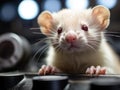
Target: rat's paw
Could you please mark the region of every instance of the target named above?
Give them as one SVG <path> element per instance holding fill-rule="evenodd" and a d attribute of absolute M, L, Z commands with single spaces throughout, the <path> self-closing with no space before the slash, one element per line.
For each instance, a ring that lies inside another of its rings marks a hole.
<path fill-rule="evenodd" d="M 86 74 L 95 75 L 105 75 L 106 73 L 106 69 L 107 68 L 98 66 L 96 67 L 92 66 L 88 68 L 87 67 Z"/>
<path fill-rule="evenodd" d="M 45 65 L 42 65 L 42 66 L 39 70 L 38 74 L 42 75 L 53 74 L 60 72 L 60 70 L 59 70 L 55 67 L 51 66 L 47 65 L 49 66 Z"/>

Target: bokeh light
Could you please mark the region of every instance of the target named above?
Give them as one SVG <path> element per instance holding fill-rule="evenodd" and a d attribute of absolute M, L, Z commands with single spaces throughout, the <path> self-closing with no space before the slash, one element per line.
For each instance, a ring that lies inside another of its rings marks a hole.
<path fill-rule="evenodd" d="M 87 8 L 89 5 L 89 0 L 66 0 L 66 4 L 67 8 L 76 9 L 80 10 L 83 9 Z"/>
<path fill-rule="evenodd" d="M 11 3 L 7 3 L 3 5 L 0 12 L 2 22 L 3 21 L 8 22 L 12 20 L 15 16 L 16 14 L 15 6 Z"/>
<path fill-rule="evenodd" d="M 97 4 L 106 6 L 106 7 L 110 9 L 114 8 L 117 3 L 117 0 L 97 0 Z"/>
<path fill-rule="evenodd" d="M 53 12 L 58 11 L 61 9 L 61 4 L 60 0 L 46 0 L 44 3 L 43 9 L 46 10 Z"/>
<path fill-rule="evenodd" d="M 21 2 L 18 7 L 18 13 L 21 18 L 26 20 L 30 20 L 33 19 L 38 15 L 39 9 L 37 2 L 33 0 L 25 0 L 21 1 Z"/>

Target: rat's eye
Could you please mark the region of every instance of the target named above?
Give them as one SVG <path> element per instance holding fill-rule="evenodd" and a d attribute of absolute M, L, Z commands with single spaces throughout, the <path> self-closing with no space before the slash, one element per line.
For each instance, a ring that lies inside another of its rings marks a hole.
<path fill-rule="evenodd" d="M 59 27 L 57 31 L 59 35 L 60 34 L 62 33 L 62 27 Z"/>
<path fill-rule="evenodd" d="M 87 25 L 82 25 L 81 28 L 82 30 L 87 31 L 88 31 L 88 29 Z"/>

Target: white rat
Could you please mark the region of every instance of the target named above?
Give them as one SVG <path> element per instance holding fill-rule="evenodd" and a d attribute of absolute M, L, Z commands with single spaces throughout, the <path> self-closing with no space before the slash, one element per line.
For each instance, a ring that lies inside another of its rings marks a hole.
<path fill-rule="evenodd" d="M 60 72 L 71 74 L 78 74 L 82 73 L 93 74 L 97 74 L 97 75 L 109 73 L 107 74 L 120 74 L 120 64 L 118 56 L 116 54 L 108 44 L 104 36 L 104 30 L 108 27 L 110 19 L 110 13 L 109 9 L 101 5 L 99 5 L 92 8 L 81 11 L 77 11 L 69 9 L 64 9 L 56 13 L 51 13 L 48 11 L 43 11 L 38 17 L 38 23 L 40 27 L 42 33 L 48 37 L 51 43 L 49 45 L 49 50 L 46 57 L 47 65 L 43 65 L 39 70 L 39 74 L 43 75 L 44 74 L 51 74 L 55 73 Z"/>

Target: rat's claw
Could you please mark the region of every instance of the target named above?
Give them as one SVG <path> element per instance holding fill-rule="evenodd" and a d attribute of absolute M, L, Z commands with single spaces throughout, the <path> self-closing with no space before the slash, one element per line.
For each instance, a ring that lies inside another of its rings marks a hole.
<path fill-rule="evenodd" d="M 88 68 L 87 67 L 86 74 L 94 75 L 92 74 L 99 75 L 105 75 L 106 73 L 106 69 L 107 68 L 98 66 L 96 67 L 92 66 Z"/>
<path fill-rule="evenodd" d="M 87 68 L 86 72 L 87 74 L 91 74 L 91 75 L 95 73 L 95 67 L 93 66 L 89 67 L 91 68 Z"/>
<path fill-rule="evenodd" d="M 61 70 L 59 70 L 56 68 L 52 66 L 47 65 L 49 66 L 46 65 L 42 65 L 42 66 L 39 70 L 38 74 L 43 75 L 50 74 L 54 74 L 60 71 Z"/>

